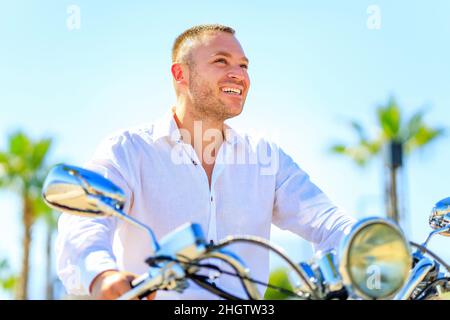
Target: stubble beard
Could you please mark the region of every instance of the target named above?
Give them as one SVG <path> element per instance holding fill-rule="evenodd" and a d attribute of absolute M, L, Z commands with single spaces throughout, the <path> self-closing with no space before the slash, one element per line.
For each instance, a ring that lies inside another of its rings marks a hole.
<path fill-rule="evenodd" d="M 195 70 L 195 68 L 191 68 L 189 76 L 189 88 L 191 93 L 192 111 L 194 118 L 201 120 L 208 120 L 216 122 L 222 122 L 230 118 L 232 118 L 238 115 L 229 111 L 226 105 L 214 92 L 209 83 L 203 81 L 199 75 Z"/>

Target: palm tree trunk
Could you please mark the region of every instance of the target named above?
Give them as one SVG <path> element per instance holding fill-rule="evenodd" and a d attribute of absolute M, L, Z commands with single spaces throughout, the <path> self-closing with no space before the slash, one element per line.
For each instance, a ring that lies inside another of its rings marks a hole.
<path fill-rule="evenodd" d="M 22 254 L 22 262 L 20 276 L 16 295 L 16 299 L 22 300 L 26 300 L 28 297 L 28 290 L 29 268 L 29 262 L 31 239 L 31 230 L 33 215 L 33 210 L 32 203 L 27 193 L 25 193 L 22 198 L 23 204 L 23 212 L 22 217 L 23 233 L 24 231 L 22 246 L 23 251 Z"/>
<path fill-rule="evenodd" d="M 52 246 L 53 234 L 53 230 L 49 223 L 47 225 L 46 252 L 46 299 L 49 300 L 54 300 L 53 286 L 53 282 L 52 261 Z"/>
<path fill-rule="evenodd" d="M 388 217 L 390 218 L 398 224 L 399 222 L 398 196 L 397 195 L 397 168 L 391 166 L 389 169 L 389 176 L 390 180 L 389 191 L 389 202 Z"/>
<path fill-rule="evenodd" d="M 388 182 L 386 186 L 387 194 L 387 216 L 391 219 L 398 224 L 400 223 L 399 204 L 398 197 L 398 184 L 397 177 L 399 169 L 403 166 L 403 143 L 395 141 L 391 141 L 388 146 L 388 162 L 387 164 L 389 173 L 388 174 Z"/>

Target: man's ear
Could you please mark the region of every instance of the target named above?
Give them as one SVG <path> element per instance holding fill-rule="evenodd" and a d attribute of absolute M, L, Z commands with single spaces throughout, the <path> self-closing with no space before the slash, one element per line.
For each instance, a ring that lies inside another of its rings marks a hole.
<path fill-rule="evenodd" d="M 186 80 L 186 79 L 182 65 L 178 63 L 174 63 L 171 67 L 171 72 L 173 76 L 174 81 L 179 84 L 185 82 Z"/>

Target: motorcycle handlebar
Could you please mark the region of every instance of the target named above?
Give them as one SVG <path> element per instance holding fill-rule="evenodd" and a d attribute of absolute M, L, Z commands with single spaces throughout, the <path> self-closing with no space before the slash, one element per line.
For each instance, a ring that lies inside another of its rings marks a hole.
<path fill-rule="evenodd" d="M 180 257 L 182 260 L 165 256 L 163 260 L 169 261 L 157 269 L 153 268 L 132 281 L 131 285 L 132 289 L 117 299 L 122 300 L 127 300 L 137 298 L 142 299 L 159 289 L 173 289 L 182 282 L 188 279 L 197 280 L 195 272 L 202 267 L 210 268 L 213 266 L 200 264 L 201 261 L 213 258 L 221 260 L 233 268 L 236 273 L 234 275 L 240 278 L 243 287 L 249 299 L 262 299 L 255 284 L 260 282 L 251 278 L 248 272 L 248 268 L 240 258 L 232 252 L 224 249 L 227 245 L 236 241 L 250 242 L 268 247 L 281 255 L 285 258 L 297 269 L 294 263 L 281 252 L 278 252 L 278 249 L 259 239 L 243 237 L 230 237 L 209 249 L 198 257 L 192 260 Z M 221 291 L 216 288 L 209 288 L 206 284 L 203 288 L 215 294 Z M 221 272 L 229 274 L 221 269 Z"/>
<path fill-rule="evenodd" d="M 116 300 L 131 300 L 135 298 L 142 299 L 146 297 L 152 293 L 156 291 L 163 281 L 163 276 L 162 271 L 161 273 L 153 277 L 146 273 L 135 279 L 131 283 L 132 289 L 121 296 Z"/>

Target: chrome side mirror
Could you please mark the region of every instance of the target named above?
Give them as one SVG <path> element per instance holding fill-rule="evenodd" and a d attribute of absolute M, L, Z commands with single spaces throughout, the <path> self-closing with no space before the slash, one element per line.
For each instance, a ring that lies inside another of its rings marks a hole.
<path fill-rule="evenodd" d="M 43 192 L 43 198 L 47 205 L 57 210 L 73 214 L 90 217 L 94 217 L 111 215 L 110 213 L 100 209 L 98 205 L 98 197 L 107 201 L 117 209 L 122 210 L 126 201 L 125 195 L 123 191 L 109 180 L 94 172 L 77 167 L 63 164 L 52 167 L 44 183 Z"/>
<path fill-rule="evenodd" d="M 120 188 L 104 177 L 92 171 L 77 167 L 64 164 L 60 164 L 52 168 L 45 180 L 42 195 L 46 204 L 53 208 L 68 213 L 88 217 L 111 216 L 116 217 L 134 225 L 144 230 L 149 234 L 153 251 L 157 252 L 160 248 L 153 230 L 144 224 L 122 211 L 126 201 L 126 197 L 124 193 Z"/>
<path fill-rule="evenodd" d="M 437 202 L 431 212 L 429 219 L 429 223 L 431 227 L 436 230 L 443 229 L 439 234 L 446 236 L 450 236 L 450 197 Z"/>

